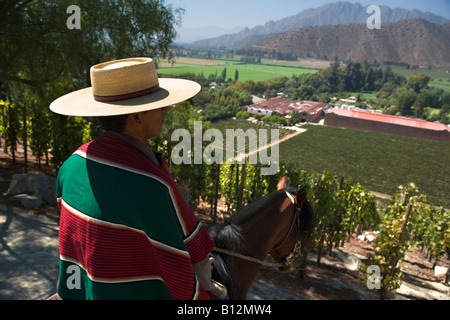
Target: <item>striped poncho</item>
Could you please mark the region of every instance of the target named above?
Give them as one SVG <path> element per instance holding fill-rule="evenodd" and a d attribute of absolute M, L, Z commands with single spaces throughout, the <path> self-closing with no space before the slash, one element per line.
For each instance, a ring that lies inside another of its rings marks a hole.
<path fill-rule="evenodd" d="M 214 245 L 204 226 L 200 224 L 187 205 L 169 174 L 164 163 L 159 167 L 155 165 L 138 149 L 112 135 L 104 133 L 97 139 L 80 147 L 61 167 L 57 181 L 57 196 L 61 213 L 59 238 L 60 244 L 60 270 L 58 284 L 58 294 L 63 299 L 210 299 L 210 294 L 203 289 L 195 276 L 192 265 L 207 258 Z"/>

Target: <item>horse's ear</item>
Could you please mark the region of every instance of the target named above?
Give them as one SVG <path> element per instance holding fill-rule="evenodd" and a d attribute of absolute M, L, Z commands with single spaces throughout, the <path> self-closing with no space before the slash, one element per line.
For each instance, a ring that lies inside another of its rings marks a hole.
<path fill-rule="evenodd" d="M 279 181 L 277 185 L 277 191 L 279 191 L 285 188 L 286 186 L 287 188 L 288 182 L 288 176 L 286 175 L 284 175 Z"/>
<path fill-rule="evenodd" d="M 305 186 L 298 191 L 297 196 L 297 202 L 299 207 L 302 207 L 303 203 L 307 200 L 307 187 Z"/>

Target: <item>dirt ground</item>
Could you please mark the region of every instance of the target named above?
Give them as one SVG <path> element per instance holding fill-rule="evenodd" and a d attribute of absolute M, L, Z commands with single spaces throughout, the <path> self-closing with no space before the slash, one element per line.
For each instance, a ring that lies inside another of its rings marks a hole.
<path fill-rule="evenodd" d="M 58 218 L 56 208 L 46 207 L 32 212 L 21 209 L 3 196 L 7 189 L 14 173 L 23 173 L 22 154 L 17 154 L 18 164 L 12 162 L 9 154 L 4 154 L 1 146 L 0 154 L 0 299 L 44 299 L 54 292 L 57 278 L 58 258 Z M 309 254 L 305 278 L 300 281 L 297 270 L 289 274 L 281 274 L 269 267 L 262 267 L 247 298 L 251 300 L 377 300 L 378 296 L 367 289 L 363 272 L 345 263 L 350 259 L 365 261 L 365 257 L 372 249 L 372 243 L 353 237 L 342 248 L 334 249 L 332 254 L 322 257 L 321 266 L 317 266 L 315 253 Z M 443 283 L 443 278 L 435 277 L 432 264 L 414 247 L 406 253 L 406 258 L 401 267 L 406 277 L 401 288 L 391 295 L 390 299 L 403 300 L 450 300 L 448 284 Z M 196 213 L 200 220 L 209 221 L 210 208 L 203 204 L 198 209 Z M 35 162 L 30 162 L 28 173 L 42 173 L 51 174 L 51 168 L 45 167 L 39 169 Z M 448 266 L 449 260 L 443 259 L 439 265 Z M 224 217 L 219 214 L 219 220 Z"/>
<path fill-rule="evenodd" d="M 357 270 L 349 270 L 342 265 L 342 260 L 334 253 L 341 250 L 334 250 L 333 254 L 322 259 L 321 265 L 317 266 L 315 259 L 316 255 L 309 259 L 306 271 L 306 277 L 301 281 L 295 273 L 286 275 L 267 268 L 261 269 L 256 282 L 261 281 L 270 285 L 290 290 L 298 299 L 311 300 L 379 300 L 379 295 L 368 290 L 364 280 L 364 272 Z M 424 261 L 417 250 L 413 249 L 408 252 L 402 268 L 405 278 L 400 289 L 391 294 L 389 299 L 396 300 L 450 300 L 449 286 L 444 284 L 443 279 L 436 278 L 430 265 L 421 265 Z M 352 238 L 350 244 L 343 246 L 342 252 L 358 251 L 363 246 L 358 239 Z M 278 299 L 274 290 L 272 299 Z"/>

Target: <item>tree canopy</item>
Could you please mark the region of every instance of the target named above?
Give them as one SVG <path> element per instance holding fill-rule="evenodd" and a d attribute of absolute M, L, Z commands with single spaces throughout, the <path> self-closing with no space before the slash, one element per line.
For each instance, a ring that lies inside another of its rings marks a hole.
<path fill-rule="evenodd" d="M 0 99 L 9 102 L 3 105 L 2 119 L 4 131 L 0 133 L 5 137 L 12 132 L 11 121 L 20 106 L 28 117 L 28 121 L 33 122 L 40 121 L 44 124 L 52 123 L 53 135 L 52 146 L 45 146 L 44 150 L 52 147 L 54 153 L 63 153 L 55 158 L 58 163 L 65 157 L 72 147 L 82 142 L 83 133 L 76 140 L 73 136 L 67 141 L 57 143 L 56 140 L 68 134 L 71 127 L 77 127 L 80 119 L 63 119 L 49 113 L 48 106 L 55 99 L 64 94 L 90 85 L 89 70 L 92 65 L 109 60 L 141 56 L 172 59 L 172 44 L 176 35 L 175 26 L 180 23 L 183 9 L 174 7 L 163 0 L 145 0 L 135 1 L 113 0 L 3 0 L 0 3 L 0 16 L 2 23 L 0 34 Z M 79 28 L 69 28 L 69 20 L 76 19 L 68 8 L 72 6 L 79 8 Z M 33 129 L 49 130 L 49 125 L 37 125 L 33 123 Z M 22 117 L 22 125 L 27 122 L 27 117 Z M 33 130 L 33 134 L 39 136 L 44 135 Z M 43 139 L 34 136 L 35 142 Z M 29 112 L 37 117 L 30 117 Z M 62 146 L 68 150 L 61 151 Z"/>
<path fill-rule="evenodd" d="M 68 0 L 52 1 L 32 0 L 5 0 L 0 3 L 0 12 L 3 26 L 0 32 L 0 80 L 4 83 L 16 81 L 35 86 L 58 79 L 62 74 L 67 73 L 76 78 L 87 80 L 86 71 L 94 64 L 110 59 L 144 56 L 172 58 L 170 48 L 176 35 L 175 27 L 180 21 L 183 9 L 175 9 L 159 0 L 126 1 L 122 0 L 86 0 L 82 1 Z M 67 22 L 70 16 L 67 12 L 67 8 L 72 5 L 76 5 L 80 8 L 81 29 L 68 29 Z"/>

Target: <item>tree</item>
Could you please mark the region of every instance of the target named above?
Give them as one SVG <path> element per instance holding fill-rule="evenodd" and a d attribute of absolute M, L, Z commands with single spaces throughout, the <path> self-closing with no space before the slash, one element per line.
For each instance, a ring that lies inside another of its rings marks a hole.
<path fill-rule="evenodd" d="M 324 81 L 328 84 L 329 92 L 337 92 L 339 89 L 339 84 L 342 77 L 343 72 L 339 62 L 334 62 L 336 63 L 331 64 L 329 68 L 324 69 L 319 72 Z"/>
<path fill-rule="evenodd" d="M 346 76 L 346 90 L 348 91 L 352 91 L 359 92 L 361 89 L 362 74 L 361 71 L 361 64 L 359 63 L 351 63 L 347 65 Z"/>
<path fill-rule="evenodd" d="M 383 85 L 388 82 L 394 77 L 395 77 L 394 73 L 392 72 L 392 68 L 389 66 L 388 66 L 384 69 L 383 74 L 382 83 Z"/>
<path fill-rule="evenodd" d="M 301 85 L 299 89 L 296 92 L 296 98 L 306 100 L 311 100 L 314 96 L 316 93 L 316 89 L 313 87 L 309 85 Z"/>
<path fill-rule="evenodd" d="M 76 1 L 70 0 L 54 1 L 2 1 L 0 8 L 3 25 L 0 58 L 1 63 L 0 80 L 16 80 L 32 84 L 54 80 L 64 72 L 80 76 L 86 80 L 90 66 L 107 59 L 141 55 L 164 58 L 173 56 L 170 47 L 176 35 L 175 27 L 179 22 L 182 9 L 174 9 L 163 1 L 155 0 L 127 1 L 123 0 L 113 1 L 102 0 L 98 1 Z M 82 17 L 81 30 L 69 30 L 66 24 L 68 17 L 65 10 L 71 5 L 79 5 Z"/>
<path fill-rule="evenodd" d="M 439 99 L 439 95 L 437 95 L 435 91 L 424 89 L 418 95 L 415 104 L 415 115 L 419 118 L 423 116 L 425 108 L 429 107 L 434 108 L 440 108 L 441 107 Z"/>
<path fill-rule="evenodd" d="M 227 68 L 225 67 L 222 71 L 221 77 L 221 81 L 224 82 L 226 82 L 227 72 Z"/>
<path fill-rule="evenodd" d="M 38 101 L 32 108 L 38 107 L 47 110 L 50 102 L 65 93 L 89 86 L 89 70 L 91 66 L 102 61 L 133 56 L 146 56 L 172 59 L 171 46 L 176 35 L 175 26 L 179 23 L 183 10 L 166 4 L 164 0 L 118 1 L 96 0 L 50 0 L 46 1 L 14 0 L 5 0 L 0 2 L 0 16 L 2 23 L 0 34 L 0 86 L 8 98 L 10 104 L 14 105 L 16 98 L 22 102 L 30 100 Z M 78 5 L 81 13 L 81 30 L 69 29 L 66 23 L 69 16 L 66 11 L 70 5 Z M 78 127 L 82 122 L 73 120 L 62 120 L 60 116 L 51 115 L 52 121 L 61 122 L 52 124 L 53 130 L 68 130 L 67 125 Z M 72 148 L 64 142 L 60 145 L 55 141 L 52 148 L 55 153 L 65 152 L 60 147 Z M 62 136 L 67 132 L 53 132 L 54 141 Z M 58 160 L 65 158 L 71 153 L 57 155 Z M 20 92 L 25 92 L 25 96 L 20 97 Z M 74 143 L 82 142 L 71 139 Z"/>
<path fill-rule="evenodd" d="M 440 122 L 447 124 L 450 124 L 450 104 L 444 104 L 441 109 L 439 114 L 439 118 Z"/>
<path fill-rule="evenodd" d="M 372 68 L 368 68 L 367 73 L 366 71 L 365 84 L 364 89 L 370 91 L 375 90 L 375 88 L 376 74 Z"/>
<path fill-rule="evenodd" d="M 427 86 L 431 79 L 428 75 L 427 75 L 423 73 L 421 74 L 413 74 L 408 78 L 408 82 L 407 87 L 414 90 L 415 93 L 418 94 Z"/>
<path fill-rule="evenodd" d="M 417 96 L 415 92 L 412 89 L 408 90 L 404 88 L 402 89 L 401 89 L 397 96 L 396 100 L 397 106 L 399 109 L 402 115 L 410 115 L 411 113 L 411 108 L 416 100 Z"/>

